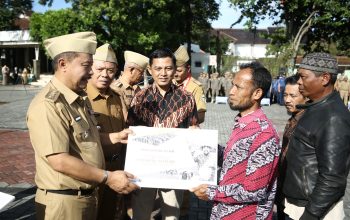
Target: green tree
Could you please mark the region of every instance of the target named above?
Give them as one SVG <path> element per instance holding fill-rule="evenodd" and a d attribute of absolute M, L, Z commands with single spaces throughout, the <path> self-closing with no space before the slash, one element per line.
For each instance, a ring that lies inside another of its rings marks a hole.
<path fill-rule="evenodd" d="M 56 10 L 58 11 L 50 10 L 43 14 L 41 13 L 33 13 L 30 20 L 30 33 L 32 38 L 40 42 L 46 39 L 56 36 L 84 30 L 84 26 L 83 26 L 79 16 L 70 9 Z"/>
<path fill-rule="evenodd" d="M 242 13 L 240 17 L 234 24 L 242 22 L 245 17 L 247 20 L 245 25 L 250 28 L 254 28 L 263 20 L 267 18 L 273 19 L 275 24 L 284 24 L 286 28 L 285 31 L 285 38 L 290 45 L 289 46 L 292 51 L 301 48 L 308 52 L 316 50 L 319 51 L 331 51 L 332 45 L 336 45 L 338 55 L 350 54 L 349 24 L 350 22 L 350 1 L 346 0 L 332 0 L 328 1 L 320 0 L 260 0 L 253 1 L 239 0 L 229 0 L 232 4 L 240 9 Z M 302 40 L 303 44 L 299 45 Z"/>
<path fill-rule="evenodd" d="M 221 73 L 229 72 L 233 72 L 232 71 L 233 66 L 237 65 L 237 61 L 239 60 L 239 57 L 230 55 L 223 55 L 222 58 L 222 62 Z"/>
<path fill-rule="evenodd" d="M 32 9 L 32 0 L 1 0 L 0 3 L 0 30 L 11 30 L 16 29 L 15 25 L 14 24 L 15 19 L 21 14 L 24 14 Z"/>
<path fill-rule="evenodd" d="M 200 37 L 196 34 L 203 30 L 207 30 L 210 26 L 210 21 L 217 18 L 219 14 L 218 9 L 218 4 L 213 0 L 194 0 L 190 1 L 184 0 L 121 0 L 117 1 L 113 0 L 66 0 L 72 4 L 72 9 L 61 13 L 74 13 L 71 15 L 54 16 L 54 14 L 49 14 L 44 20 L 52 20 L 66 25 L 62 31 L 60 26 L 52 27 L 45 26 L 41 24 L 40 18 L 31 21 L 31 31 L 36 29 L 34 38 L 40 40 L 45 38 L 44 33 L 48 33 L 53 32 L 57 35 L 82 30 L 90 30 L 96 32 L 99 43 L 109 42 L 117 52 L 118 59 L 122 57 L 122 52 L 127 49 L 147 54 L 156 48 L 165 47 L 175 50 L 181 43 L 188 42 L 188 36 L 190 36 L 190 40 L 195 42 Z M 53 0 L 42 0 L 41 4 L 51 4 Z M 65 20 L 67 16 L 72 19 Z M 73 23 L 79 23 L 79 26 Z M 191 19 L 189 24 L 188 18 Z"/>

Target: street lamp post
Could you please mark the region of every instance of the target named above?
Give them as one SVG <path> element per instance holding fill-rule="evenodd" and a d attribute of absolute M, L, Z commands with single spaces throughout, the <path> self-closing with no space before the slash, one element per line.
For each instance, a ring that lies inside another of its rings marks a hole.
<path fill-rule="evenodd" d="M 187 51 L 189 55 L 190 58 L 189 63 L 191 63 L 191 37 L 193 14 L 192 10 L 194 9 L 195 5 L 189 1 L 188 0 L 187 9 L 188 14 L 187 17 L 188 17 L 187 22 L 186 29 L 187 47 Z"/>

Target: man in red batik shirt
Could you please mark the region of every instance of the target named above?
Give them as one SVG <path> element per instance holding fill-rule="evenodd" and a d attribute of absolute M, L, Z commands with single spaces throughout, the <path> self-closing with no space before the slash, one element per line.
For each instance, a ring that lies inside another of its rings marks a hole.
<path fill-rule="evenodd" d="M 219 185 L 208 185 L 204 184 L 190 190 L 199 198 L 203 200 L 212 200 L 214 203 L 210 219 L 220 219 L 224 220 L 241 219 L 251 220 L 262 219 L 272 219 L 274 199 L 276 192 L 276 180 L 278 159 L 281 149 L 277 132 L 260 107 L 261 100 L 269 90 L 272 78 L 268 70 L 258 63 L 254 62 L 252 63 L 243 65 L 233 80 L 233 84 L 228 101 L 231 109 L 240 111 L 235 118 L 233 130 L 224 152 L 224 158 L 220 178 Z"/>

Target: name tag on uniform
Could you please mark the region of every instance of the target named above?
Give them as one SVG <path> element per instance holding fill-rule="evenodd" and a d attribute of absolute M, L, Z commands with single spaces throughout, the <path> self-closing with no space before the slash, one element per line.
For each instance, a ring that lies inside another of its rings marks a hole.
<path fill-rule="evenodd" d="M 81 118 L 82 117 L 78 116 L 76 117 L 75 118 L 76 123 L 77 122 L 81 120 Z"/>

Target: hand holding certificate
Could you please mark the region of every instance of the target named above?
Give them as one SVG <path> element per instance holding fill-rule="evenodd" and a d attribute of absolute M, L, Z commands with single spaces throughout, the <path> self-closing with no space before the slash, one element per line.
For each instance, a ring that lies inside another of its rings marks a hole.
<path fill-rule="evenodd" d="M 134 131 L 134 135 L 129 136 L 126 157 L 125 171 L 132 173 L 139 179 L 132 180 L 141 187 L 177 189 L 189 189 L 197 186 L 201 184 L 217 185 L 217 162 L 218 130 L 190 129 L 166 128 L 142 127 L 129 127 Z"/>

